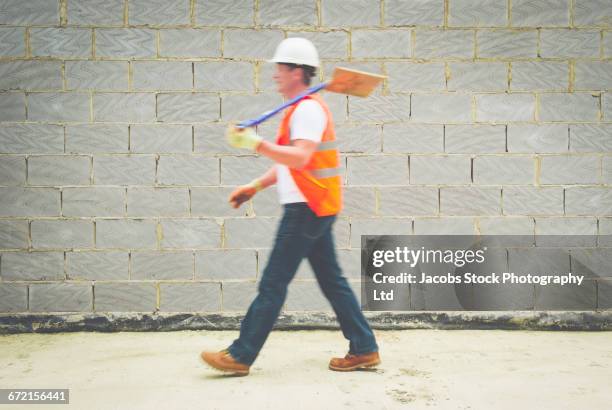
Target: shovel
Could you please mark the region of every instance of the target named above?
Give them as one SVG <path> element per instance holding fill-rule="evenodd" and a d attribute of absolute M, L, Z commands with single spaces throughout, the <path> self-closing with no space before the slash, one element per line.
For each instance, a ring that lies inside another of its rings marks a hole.
<path fill-rule="evenodd" d="M 274 109 L 266 112 L 254 119 L 244 121 L 235 125 L 238 128 L 243 128 L 255 126 L 263 122 L 309 95 L 324 89 L 328 91 L 360 97 L 367 97 L 378 85 L 386 76 L 340 67 L 335 67 L 331 80 L 309 88 L 297 96 Z"/>

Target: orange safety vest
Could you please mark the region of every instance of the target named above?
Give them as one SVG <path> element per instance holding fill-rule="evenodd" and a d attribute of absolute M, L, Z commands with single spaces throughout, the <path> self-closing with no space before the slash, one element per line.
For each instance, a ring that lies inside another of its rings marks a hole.
<path fill-rule="evenodd" d="M 324 100 L 317 94 L 312 94 L 286 109 L 279 126 L 276 144 L 282 145 L 290 145 L 290 122 L 292 114 L 300 103 L 307 99 L 313 99 L 321 105 L 327 117 L 327 123 L 321 141 L 305 167 L 301 169 L 289 168 L 290 173 L 298 188 L 306 199 L 308 205 L 318 217 L 338 214 L 342 208 L 341 172 L 339 155 L 337 151 L 334 127 L 330 110 Z"/>

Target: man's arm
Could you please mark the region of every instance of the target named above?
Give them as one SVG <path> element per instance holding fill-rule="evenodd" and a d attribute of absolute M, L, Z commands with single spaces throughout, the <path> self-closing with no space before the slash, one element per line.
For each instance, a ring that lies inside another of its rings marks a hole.
<path fill-rule="evenodd" d="M 229 196 L 228 201 L 232 206 L 234 208 L 238 208 L 243 203 L 250 199 L 259 191 L 267 187 L 276 183 L 277 178 L 276 165 L 273 165 L 261 176 L 252 180 L 252 181 L 245 185 L 240 186 L 233 190 Z"/>
<path fill-rule="evenodd" d="M 261 189 L 263 189 L 275 184 L 277 182 L 277 178 L 276 165 L 274 164 L 263 174 L 258 178 L 259 182 L 261 185 Z"/>
<path fill-rule="evenodd" d="M 302 169 L 309 161 L 317 146 L 317 143 L 313 141 L 304 139 L 294 139 L 291 146 L 280 145 L 264 140 L 257 146 L 256 151 L 268 157 L 274 161 L 295 169 Z"/>

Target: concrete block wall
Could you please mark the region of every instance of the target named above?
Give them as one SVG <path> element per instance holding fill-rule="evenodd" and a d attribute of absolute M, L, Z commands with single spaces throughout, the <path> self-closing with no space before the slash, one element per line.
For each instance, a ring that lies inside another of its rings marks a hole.
<path fill-rule="evenodd" d="M 215 312 L 244 311 L 256 291 L 281 213 L 274 188 L 263 192 L 240 210 L 231 209 L 225 200 L 232 189 L 265 171 L 272 161 L 228 146 L 223 137 L 227 123 L 255 116 L 281 102 L 271 78 L 274 66 L 266 63 L 283 37 L 304 36 L 316 43 L 323 61 L 318 80 L 327 80 L 337 65 L 386 74 L 389 78 L 367 99 L 325 94 L 336 123 L 344 171 L 345 207 L 334 229 L 341 264 L 359 294 L 360 234 L 462 233 L 612 234 L 612 3 L 607 0 L 125 0 L 0 0 L 0 312 Z M 305 261 L 290 289 L 285 311 L 330 310 Z M 586 286 L 576 307 L 609 309 L 612 289 L 608 276 Z M 272 140 L 279 117 L 259 127 L 259 133 Z M 542 298 L 530 306 L 555 309 L 555 302 Z"/>

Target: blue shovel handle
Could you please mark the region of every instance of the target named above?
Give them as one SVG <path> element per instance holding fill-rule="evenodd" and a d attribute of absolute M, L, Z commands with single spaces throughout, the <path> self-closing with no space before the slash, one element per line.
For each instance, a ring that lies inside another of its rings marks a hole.
<path fill-rule="evenodd" d="M 292 99 L 284 103 L 278 107 L 270 111 L 264 113 L 258 117 L 254 119 L 248 120 L 241 122 L 236 125 L 237 128 L 243 128 L 255 126 L 265 121 L 279 112 L 292 105 L 309 95 L 317 92 L 325 88 L 329 83 L 325 82 L 309 88 L 305 91 Z"/>

